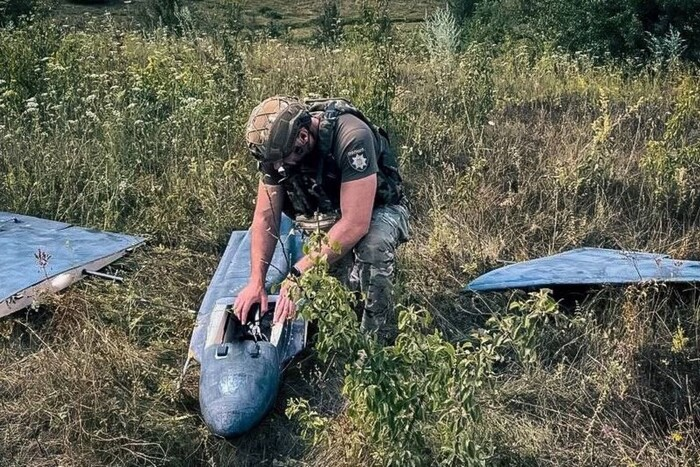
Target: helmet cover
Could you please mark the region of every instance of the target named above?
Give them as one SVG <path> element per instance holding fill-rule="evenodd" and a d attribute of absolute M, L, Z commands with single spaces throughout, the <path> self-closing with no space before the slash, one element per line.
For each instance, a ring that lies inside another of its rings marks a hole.
<path fill-rule="evenodd" d="M 253 110 L 246 126 L 245 135 L 249 150 L 259 161 L 274 162 L 282 159 L 290 154 L 294 148 L 295 141 L 301 128 L 310 126 L 311 117 L 304 104 L 295 98 L 280 96 L 275 96 L 264 100 L 257 106 Z"/>

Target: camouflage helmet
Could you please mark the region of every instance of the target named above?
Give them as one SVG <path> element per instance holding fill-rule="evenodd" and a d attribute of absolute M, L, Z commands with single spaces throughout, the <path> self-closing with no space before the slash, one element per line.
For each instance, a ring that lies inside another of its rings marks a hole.
<path fill-rule="evenodd" d="M 275 96 L 266 99 L 253 109 L 246 126 L 245 135 L 249 150 L 257 160 L 265 162 L 274 162 L 282 159 L 292 152 L 297 137 L 301 128 L 310 126 L 311 117 L 305 105 L 295 97 Z"/>

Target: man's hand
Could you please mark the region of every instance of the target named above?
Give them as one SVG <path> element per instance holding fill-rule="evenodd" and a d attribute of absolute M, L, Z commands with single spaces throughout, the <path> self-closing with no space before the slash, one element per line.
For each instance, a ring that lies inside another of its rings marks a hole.
<path fill-rule="evenodd" d="M 291 279 L 285 279 L 282 283 L 280 289 L 279 297 L 275 307 L 275 312 L 273 322 L 275 324 L 279 322 L 283 322 L 287 319 L 293 319 L 296 315 L 296 305 L 290 295 L 290 291 L 294 284 Z"/>
<path fill-rule="evenodd" d="M 237 296 L 234 305 L 234 314 L 239 319 L 242 324 L 246 324 L 247 316 L 251 307 L 258 302 L 261 308 L 261 314 L 263 314 L 267 311 L 268 305 L 268 296 L 266 291 L 264 285 L 257 282 L 249 282 L 241 291 Z"/>

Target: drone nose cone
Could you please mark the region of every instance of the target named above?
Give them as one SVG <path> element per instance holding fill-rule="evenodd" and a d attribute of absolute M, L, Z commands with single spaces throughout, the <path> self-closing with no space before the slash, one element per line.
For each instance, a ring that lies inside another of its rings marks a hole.
<path fill-rule="evenodd" d="M 274 404 L 280 380 L 279 358 L 275 346 L 267 342 L 257 342 L 245 340 L 210 347 L 205 350 L 201 367 L 200 384 L 200 404 L 203 418 L 214 434 L 227 438 L 239 435 L 249 430 L 256 425 Z"/>

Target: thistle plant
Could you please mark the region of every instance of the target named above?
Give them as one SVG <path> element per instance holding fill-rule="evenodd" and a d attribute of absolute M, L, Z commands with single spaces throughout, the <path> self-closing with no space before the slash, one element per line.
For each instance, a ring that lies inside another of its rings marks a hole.
<path fill-rule="evenodd" d="M 645 39 L 649 53 L 651 54 L 651 66 L 653 70 L 657 72 L 665 70 L 678 64 L 682 55 L 687 48 L 686 42 L 681 36 L 679 31 L 670 25 L 668 32 L 663 37 L 655 36 L 648 32 Z"/>
<path fill-rule="evenodd" d="M 444 62 L 448 62 L 454 59 L 460 47 L 460 40 L 461 30 L 450 10 L 446 7 L 440 7 L 433 12 L 429 17 L 426 17 L 421 30 L 421 35 L 429 55 L 431 61 L 440 63 Z"/>

